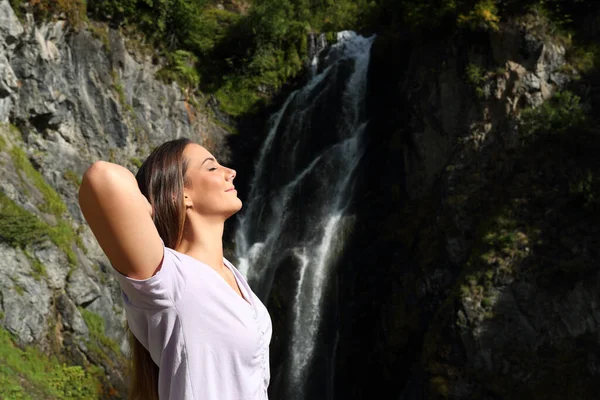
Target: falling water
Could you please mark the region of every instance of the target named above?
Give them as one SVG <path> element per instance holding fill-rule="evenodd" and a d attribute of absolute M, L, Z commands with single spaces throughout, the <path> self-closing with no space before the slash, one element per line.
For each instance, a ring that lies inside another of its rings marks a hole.
<path fill-rule="evenodd" d="M 347 31 L 338 33 L 338 42 L 330 48 L 319 66 L 318 55 L 312 59 L 313 78 L 305 87 L 292 93 L 279 111 L 270 118 L 268 133 L 259 155 L 245 208 L 239 216 L 236 237 L 238 266 L 260 297 L 267 300 L 277 268 L 297 268 L 297 277 L 291 317 L 293 325 L 289 342 L 289 362 L 284 372 L 287 377 L 286 398 L 303 400 L 307 374 L 313 359 L 324 306 L 324 298 L 333 267 L 343 247 L 343 232 L 351 224 L 352 218 L 346 211 L 352 196 L 355 170 L 363 154 L 362 138 L 366 125 L 364 102 L 369 53 L 373 37 L 366 38 Z"/>

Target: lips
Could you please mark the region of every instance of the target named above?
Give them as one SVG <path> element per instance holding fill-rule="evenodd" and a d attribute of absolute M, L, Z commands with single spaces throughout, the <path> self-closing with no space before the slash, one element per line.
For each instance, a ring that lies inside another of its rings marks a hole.
<path fill-rule="evenodd" d="M 234 187 L 227 189 L 226 192 L 228 192 L 235 191 L 235 187 Z"/>

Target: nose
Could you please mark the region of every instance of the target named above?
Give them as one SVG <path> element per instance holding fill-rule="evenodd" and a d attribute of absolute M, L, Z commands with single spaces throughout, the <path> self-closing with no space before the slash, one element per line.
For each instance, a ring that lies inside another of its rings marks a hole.
<path fill-rule="evenodd" d="M 227 169 L 227 174 L 226 176 L 228 181 L 233 181 L 233 180 L 236 176 L 236 171 L 234 169 L 228 168 Z"/>

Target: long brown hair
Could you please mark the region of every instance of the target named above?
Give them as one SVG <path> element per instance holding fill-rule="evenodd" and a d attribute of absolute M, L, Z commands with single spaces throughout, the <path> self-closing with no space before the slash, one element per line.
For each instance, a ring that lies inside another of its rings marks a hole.
<path fill-rule="evenodd" d="M 182 239 L 185 218 L 185 208 L 183 198 L 183 189 L 186 184 L 185 175 L 187 167 L 187 161 L 183 154 L 185 147 L 192 142 L 189 138 L 181 138 L 166 142 L 156 148 L 144 162 L 136 174 L 136 179 L 141 192 L 147 198 L 153 209 L 153 221 L 165 246 L 175 249 Z M 159 369 L 152 359 L 149 352 L 129 329 L 129 338 L 132 357 L 132 379 L 129 398 L 133 400 L 158 400 L 158 377 Z"/>

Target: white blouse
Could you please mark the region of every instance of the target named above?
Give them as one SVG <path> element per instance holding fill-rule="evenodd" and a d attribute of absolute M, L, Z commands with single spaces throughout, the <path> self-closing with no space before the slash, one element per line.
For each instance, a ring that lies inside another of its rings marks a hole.
<path fill-rule="evenodd" d="M 224 259 L 224 263 L 233 273 L 244 298 L 240 297 L 216 271 L 209 266 L 187 255 L 165 247 L 161 269 L 152 277 L 146 280 L 134 280 L 115 271 L 122 290 L 129 327 L 138 340 L 149 350 L 152 358 L 159 367 L 159 400 L 266 400 L 270 376 L 269 363 L 269 348 L 272 332 L 271 320 L 267 309 L 253 292 L 242 275 L 228 260 Z"/>

